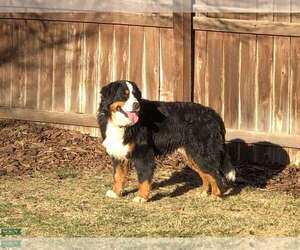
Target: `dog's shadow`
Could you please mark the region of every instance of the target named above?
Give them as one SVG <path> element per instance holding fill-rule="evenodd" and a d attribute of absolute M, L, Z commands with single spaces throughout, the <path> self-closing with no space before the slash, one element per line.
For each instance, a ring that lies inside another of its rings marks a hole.
<path fill-rule="evenodd" d="M 200 187 L 202 184 L 202 182 L 197 173 L 195 172 L 187 166 L 185 166 L 182 170 L 174 172 L 169 179 L 166 179 L 158 182 L 154 182 L 152 186 L 152 190 L 161 189 L 165 187 L 176 185 L 176 187 L 173 191 L 169 192 L 160 192 L 151 197 L 150 201 L 156 201 L 166 197 L 176 197 L 184 194 L 188 192 L 193 189 Z"/>
<path fill-rule="evenodd" d="M 239 194 L 245 187 L 250 186 L 256 188 L 261 188 L 265 187 L 270 179 L 282 171 L 290 162 L 289 156 L 285 149 L 277 145 L 267 142 L 261 142 L 254 144 L 247 144 L 242 140 L 238 139 L 227 144 L 228 151 L 232 162 L 236 169 L 236 181 L 231 190 L 227 195 L 227 196 Z M 176 197 L 184 194 L 193 189 L 201 187 L 202 182 L 197 173 L 196 173 L 187 166 L 182 169 L 173 173 L 169 179 L 167 179 L 153 183 L 152 190 L 162 189 L 149 200 L 156 201 L 168 197 Z M 163 187 L 176 185 L 176 188 L 170 192 L 164 192 Z M 135 189 L 127 193 L 130 193 L 136 191 Z"/>

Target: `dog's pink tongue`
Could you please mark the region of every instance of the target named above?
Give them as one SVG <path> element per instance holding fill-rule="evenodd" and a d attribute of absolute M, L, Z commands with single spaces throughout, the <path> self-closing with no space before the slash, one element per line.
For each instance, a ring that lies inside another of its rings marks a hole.
<path fill-rule="evenodd" d="M 138 115 L 136 113 L 132 112 L 126 112 L 126 113 L 128 117 L 131 121 L 133 124 L 137 123 L 139 119 Z"/>

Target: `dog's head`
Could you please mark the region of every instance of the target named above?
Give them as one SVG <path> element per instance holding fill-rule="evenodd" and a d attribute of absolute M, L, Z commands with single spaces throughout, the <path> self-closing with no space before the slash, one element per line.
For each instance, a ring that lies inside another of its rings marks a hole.
<path fill-rule="evenodd" d="M 140 107 L 141 93 L 136 84 L 133 82 L 122 80 L 113 82 L 105 86 L 101 90 L 101 96 L 100 113 L 108 116 L 112 123 L 117 126 L 123 126 L 121 127 L 131 126 L 135 124 L 139 121 L 139 115 Z"/>

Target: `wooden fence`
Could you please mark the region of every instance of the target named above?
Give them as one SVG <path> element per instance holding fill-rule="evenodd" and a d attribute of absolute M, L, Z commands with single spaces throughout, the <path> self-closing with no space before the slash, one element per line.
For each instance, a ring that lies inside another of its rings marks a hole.
<path fill-rule="evenodd" d="M 300 15 L 287 13 L 250 13 L 246 14 L 232 13 L 215 14 L 211 13 L 198 13 L 194 19 L 195 39 L 195 70 L 194 101 L 203 103 L 216 109 L 224 118 L 230 139 L 239 138 L 249 142 L 259 142 L 267 141 L 288 148 L 300 148 Z M 276 10 L 281 1 L 271 1 L 272 9 Z M 300 156 L 294 150 L 286 149 L 293 155 L 299 160 Z M 195 11 L 199 10 L 196 4 Z"/>
<path fill-rule="evenodd" d="M 155 100 L 181 100 L 198 102 L 212 107 L 220 113 L 225 121 L 228 132 L 227 139 L 241 139 L 247 142 L 268 142 L 284 147 L 290 155 L 291 161 L 299 162 L 300 133 L 300 15 L 267 14 L 197 14 L 193 17 L 189 13 L 151 14 L 140 13 L 124 14 L 117 13 L 75 14 L 57 14 L 0 14 L 0 118 L 13 118 L 58 124 L 98 135 L 95 115 L 99 100 L 99 90 L 105 84 L 116 79 L 127 79 L 137 82 L 141 89 L 144 97 Z"/>
<path fill-rule="evenodd" d="M 150 99 L 171 100 L 178 99 L 190 99 L 191 83 L 187 83 L 183 75 L 191 76 L 189 63 L 184 65 L 183 56 L 185 51 L 190 51 L 190 47 L 183 47 L 185 37 L 181 35 L 186 22 L 183 18 L 184 14 L 111 14 L 107 13 L 87 14 L 4 14 L 0 15 L 0 32 L 1 36 L 0 47 L 1 60 L 0 75 L 0 116 L 46 122 L 89 127 L 96 127 L 95 118 L 86 114 L 95 114 L 99 100 L 99 90 L 105 84 L 118 79 L 128 79 L 136 82 L 142 90 L 143 96 Z M 176 20 L 175 28 L 173 20 Z"/>

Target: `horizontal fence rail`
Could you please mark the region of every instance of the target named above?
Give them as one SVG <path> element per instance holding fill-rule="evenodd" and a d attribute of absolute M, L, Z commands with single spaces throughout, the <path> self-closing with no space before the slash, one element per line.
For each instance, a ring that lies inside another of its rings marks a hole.
<path fill-rule="evenodd" d="M 285 36 L 300 37 L 300 23 L 293 23 L 273 21 L 264 21 L 242 20 L 235 19 L 217 18 L 212 18 L 204 16 L 199 17 L 195 17 L 193 24 L 194 29 L 198 30 L 209 31 L 222 32 L 226 32 L 244 34 L 266 35 L 281 36 Z"/>
<path fill-rule="evenodd" d="M 4 108 L 0 108 L 0 115 L 1 119 L 11 119 L 31 121 L 37 122 L 48 123 L 52 123 L 66 125 L 84 126 L 85 127 L 98 128 L 98 124 L 96 119 L 96 115 L 73 113 L 57 112 L 41 111 L 29 109 L 13 108 L 15 109 Z M 296 148 L 300 149 L 300 136 L 268 134 L 266 133 L 251 131 L 236 130 L 228 129 L 226 133 L 226 141 L 231 142 L 229 141 L 242 140 L 246 143 L 253 144 L 258 143 L 261 145 L 265 145 L 267 146 L 271 144 L 276 145 L 283 147 L 290 148 Z"/>
<path fill-rule="evenodd" d="M 49 21 L 73 22 L 84 23 L 90 23 L 113 24 L 131 25 L 151 27 L 172 28 L 173 26 L 173 18 L 172 14 L 168 13 L 163 14 L 157 13 L 0 13 L 0 19 L 32 20 Z"/>

